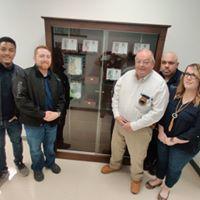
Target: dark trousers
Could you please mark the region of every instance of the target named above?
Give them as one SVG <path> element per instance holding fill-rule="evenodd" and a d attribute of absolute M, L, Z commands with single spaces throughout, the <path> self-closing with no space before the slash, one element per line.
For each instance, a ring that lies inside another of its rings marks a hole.
<path fill-rule="evenodd" d="M 20 162 L 22 162 L 23 156 L 22 157 L 23 148 L 21 135 L 22 131 L 22 127 L 21 123 L 17 120 L 16 119 L 11 122 L 5 121 L 1 122 L 0 129 L 0 172 L 4 170 L 7 170 L 6 158 L 5 145 L 5 138 L 6 130 L 11 141 L 12 143 L 14 157 L 14 161 L 16 165 Z"/>
<path fill-rule="evenodd" d="M 156 176 L 161 179 L 164 179 L 164 177 L 166 178 L 165 181 L 166 186 L 167 186 L 170 188 L 174 186 L 174 185 L 179 179 L 181 175 L 182 170 L 185 166 L 197 153 L 193 154 L 192 153 L 188 153 L 180 149 L 175 146 L 168 146 L 159 141 L 158 142 L 158 162 Z"/>
<path fill-rule="evenodd" d="M 150 140 L 149 146 L 147 151 L 147 155 L 144 161 L 144 169 L 146 170 L 150 170 L 154 168 L 155 170 L 157 163 L 158 157 L 157 148 L 158 134 L 157 129 L 153 129 L 153 133 L 151 141 Z"/>

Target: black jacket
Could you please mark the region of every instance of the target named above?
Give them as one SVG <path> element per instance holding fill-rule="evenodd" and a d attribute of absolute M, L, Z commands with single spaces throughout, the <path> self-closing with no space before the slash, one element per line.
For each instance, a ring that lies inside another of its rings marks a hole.
<path fill-rule="evenodd" d="M 20 112 L 20 116 L 19 118 L 22 123 L 26 125 L 35 126 L 39 126 L 45 123 L 46 123 L 43 119 L 45 115 L 45 92 L 44 79 L 43 75 L 39 71 L 37 66 L 33 66 L 33 67 L 25 69 L 23 75 L 17 76 L 15 80 L 15 84 L 13 88 L 13 91 L 15 99 L 16 104 Z M 62 112 L 65 104 L 64 95 L 62 85 L 60 80 L 50 69 L 49 71 L 49 82 L 53 100 L 54 103 L 52 112 L 53 111 L 57 111 Z M 52 125 L 56 124 L 58 120 L 58 119 L 48 123 Z"/>
<path fill-rule="evenodd" d="M 180 79 L 180 78 L 182 74 L 182 73 L 178 68 L 175 73 L 167 82 L 168 89 L 169 87 L 173 87 L 176 88 L 178 86 Z M 160 74 L 164 79 L 164 77 L 162 73 L 161 71 Z"/>
<path fill-rule="evenodd" d="M 17 65 L 16 64 L 12 64 L 11 68 L 12 67 L 13 68 L 12 73 L 12 81 L 11 79 L 12 83 L 10 84 L 14 85 L 13 81 L 16 77 L 17 76 L 24 74 L 23 69 Z M 5 106 L 3 105 L 2 104 L 2 97 L 1 99 L 2 95 L 1 87 L 2 89 L 1 83 L 2 85 L 1 75 L 0 78 L 0 121 L 4 120 L 2 118 L 2 106 Z M 13 114 L 12 118 L 14 116 L 18 116 L 18 112 L 16 107 L 14 106 Z"/>
<path fill-rule="evenodd" d="M 191 103 L 183 110 L 179 113 L 177 118 L 174 120 L 174 124 L 172 129 L 169 133 L 168 128 L 172 117 L 172 113 L 174 113 L 176 108 L 179 101 L 179 99 L 174 99 L 175 93 L 176 93 L 176 89 L 174 88 L 170 88 L 170 97 L 168 105 L 165 113 L 163 117 L 160 121 L 159 124 L 160 124 L 164 127 L 164 131 L 168 137 L 177 137 L 184 140 L 188 140 L 191 142 L 184 144 L 177 144 L 175 145 L 176 147 L 185 151 L 189 153 L 197 153 L 200 149 L 200 106 L 196 106 L 192 103 Z"/>

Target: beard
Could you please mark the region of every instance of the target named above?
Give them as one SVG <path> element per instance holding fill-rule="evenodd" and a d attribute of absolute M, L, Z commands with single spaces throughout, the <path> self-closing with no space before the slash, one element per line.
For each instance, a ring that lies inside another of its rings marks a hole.
<path fill-rule="evenodd" d="M 50 68 L 51 64 L 46 62 L 43 62 L 39 65 L 38 66 L 39 68 L 43 70 L 48 70 Z"/>

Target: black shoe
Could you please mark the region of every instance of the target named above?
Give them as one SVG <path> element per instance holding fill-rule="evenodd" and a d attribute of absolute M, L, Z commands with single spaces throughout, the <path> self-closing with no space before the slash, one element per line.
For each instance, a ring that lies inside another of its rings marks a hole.
<path fill-rule="evenodd" d="M 39 182 L 40 182 L 44 180 L 44 175 L 42 171 L 34 171 L 34 179 Z"/>
<path fill-rule="evenodd" d="M 23 162 L 20 162 L 16 164 L 18 170 L 21 175 L 25 177 L 26 176 L 28 176 L 29 172 L 29 170 Z"/>
<path fill-rule="evenodd" d="M 3 180 L 8 179 L 9 175 L 9 171 L 6 169 L 1 171 L 0 172 L 0 179 Z"/>
<path fill-rule="evenodd" d="M 9 172 L 6 168 L 5 170 L 0 171 L 0 188 L 8 179 L 9 181 Z"/>
<path fill-rule="evenodd" d="M 52 172 L 56 174 L 59 174 L 61 172 L 61 168 L 55 163 L 50 167 L 48 168 L 51 169 Z"/>

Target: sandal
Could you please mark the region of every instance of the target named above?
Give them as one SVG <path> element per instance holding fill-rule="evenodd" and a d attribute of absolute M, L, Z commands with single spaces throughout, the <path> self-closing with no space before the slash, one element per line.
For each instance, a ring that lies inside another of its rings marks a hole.
<path fill-rule="evenodd" d="M 150 182 L 152 180 L 150 180 L 146 182 L 145 187 L 148 189 L 154 189 L 155 187 L 159 187 L 162 183 L 161 181 L 160 183 L 155 185 L 151 185 Z"/>
<path fill-rule="evenodd" d="M 169 190 L 168 194 L 166 198 L 162 197 L 160 193 L 162 192 L 160 191 L 158 195 L 158 198 L 156 199 L 161 200 L 167 200 L 169 196 L 170 192 Z"/>

